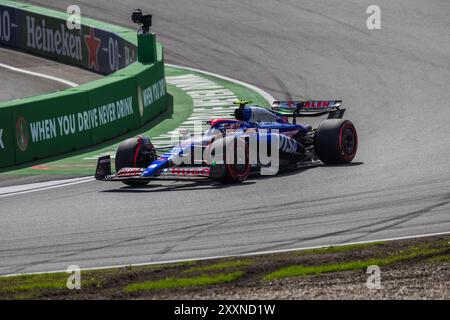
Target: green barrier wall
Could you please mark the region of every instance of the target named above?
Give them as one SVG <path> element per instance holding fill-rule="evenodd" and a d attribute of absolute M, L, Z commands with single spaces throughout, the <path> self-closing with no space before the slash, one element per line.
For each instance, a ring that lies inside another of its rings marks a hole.
<path fill-rule="evenodd" d="M 164 71 L 163 47 L 156 43 L 157 60 L 153 63 L 144 64 L 136 62 L 102 79 L 63 91 L 8 102 L 0 103 L 0 167 L 7 167 L 77 150 L 98 144 L 139 128 L 167 109 L 167 92 Z M 66 15 L 54 11 L 32 6 L 15 3 L 11 6 L 11 1 L 0 0 L 0 9 L 8 13 L 10 19 L 16 19 L 24 13 L 16 10 L 32 10 L 26 13 L 26 17 L 32 17 L 41 24 L 45 19 L 47 28 L 51 28 L 50 18 L 55 17 L 60 19 Z M 126 29 L 83 18 L 83 24 L 88 20 L 91 30 L 95 29 L 96 35 L 113 39 L 123 36 L 123 42 L 132 47 L 130 52 L 137 52 L 137 34 Z M 73 61 L 66 57 L 50 56 L 53 52 L 43 54 L 37 49 L 34 53 L 84 67 L 84 61 Z M 111 56 L 98 56 L 98 65 L 104 68 L 111 67 Z M 23 33 L 15 37 L 8 37 L 20 48 L 25 42 Z M 87 26 L 83 26 L 81 33 L 85 35 Z M 81 56 L 86 57 L 85 49 L 81 49 Z M 112 63 L 114 68 L 119 69 L 119 63 Z M 115 32 L 98 29 L 101 27 Z M 59 25 L 52 25 L 55 30 Z M 24 48 L 29 52 L 31 48 Z"/>
<path fill-rule="evenodd" d="M 135 79 L 133 76 L 121 76 L 119 77 L 109 77 L 103 81 L 99 87 L 96 83 L 84 86 L 89 95 L 90 107 L 90 111 L 96 115 L 98 119 L 97 123 L 92 125 L 92 136 L 93 144 L 97 144 L 113 138 L 130 131 L 136 128 L 140 127 L 140 120 L 137 100 L 137 93 Z"/>
<path fill-rule="evenodd" d="M 24 99 L 11 103 L 12 117 L 16 130 L 15 131 L 16 141 L 15 145 L 16 159 L 17 164 L 23 163 L 87 147 L 91 145 L 91 135 L 90 130 L 83 129 L 83 121 L 79 122 L 83 117 L 83 113 L 87 110 L 89 105 L 88 94 L 84 92 L 66 92 L 56 93 Z"/>
<path fill-rule="evenodd" d="M 139 106 L 141 115 L 141 125 L 153 119 L 166 109 L 167 101 L 167 91 L 163 64 L 158 64 L 155 68 L 155 72 L 149 72 L 149 69 L 136 74 L 136 79 L 140 100 Z"/>

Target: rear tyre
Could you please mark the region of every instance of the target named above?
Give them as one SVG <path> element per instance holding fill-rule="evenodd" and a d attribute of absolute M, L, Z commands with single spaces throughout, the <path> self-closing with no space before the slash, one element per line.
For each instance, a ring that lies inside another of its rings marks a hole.
<path fill-rule="evenodd" d="M 336 119 L 332 119 L 330 120 L 326 120 L 321 123 L 315 135 L 315 150 L 320 160 L 326 164 L 346 164 L 351 162 L 354 158 L 357 152 L 358 144 L 358 138 L 356 130 L 352 122 L 348 120 Z"/>
<path fill-rule="evenodd" d="M 149 166 L 157 157 L 155 149 L 149 138 L 140 136 L 136 137 L 130 138 L 124 141 L 120 144 L 116 153 L 115 163 L 116 173 L 123 168 L 145 168 Z M 143 186 L 148 184 L 148 181 L 126 181 L 126 179 L 123 183 L 129 186 Z"/>
<path fill-rule="evenodd" d="M 222 184 L 232 184 L 241 183 L 245 181 L 250 173 L 251 168 L 248 143 L 243 139 L 232 137 L 227 137 L 214 143 L 214 148 L 217 156 L 224 159 L 224 164 L 217 164 L 215 170 L 223 173 L 220 177 L 212 178 L 216 181 Z M 234 152 L 225 152 L 233 149 L 230 148 L 234 148 Z"/>

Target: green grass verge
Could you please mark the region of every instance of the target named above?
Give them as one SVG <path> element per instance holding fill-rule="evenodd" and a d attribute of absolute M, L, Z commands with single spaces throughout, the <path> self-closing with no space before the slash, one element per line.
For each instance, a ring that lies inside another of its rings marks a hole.
<path fill-rule="evenodd" d="M 38 275 L 22 276 L 7 278 L 0 278 L 0 292 L 12 292 L 16 293 L 26 291 L 30 291 L 40 289 L 56 289 L 65 288 L 68 275 L 61 273 L 56 274 L 48 274 Z"/>
<path fill-rule="evenodd" d="M 222 262 L 210 265 L 193 267 L 187 270 L 183 271 L 183 273 L 205 272 L 210 271 L 216 271 L 229 269 L 249 266 L 252 262 L 245 260 L 236 260 L 234 261 L 230 261 Z"/>
<path fill-rule="evenodd" d="M 446 262 L 450 261 L 450 255 L 442 255 L 434 257 L 433 257 L 427 260 L 430 262 Z"/>
<path fill-rule="evenodd" d="M 129 298 L 158 297 L 158 291 L 151 291 L 155 289 L 168 289 L 162 295 L 170 294 L 170 289 L 177 293 L 180 288 L 194 288 L 211 285 L 221 289 L 221 284 L 232 282 L 237 286 L 246 286 L 249 280 L 273 280 L 282 278 L 306 276 L 334 272 L 354 270 L 363 270 L 372 265 L 384 266 L 402 262 L 414 264 L 423 263 L 448 263 L 450 259 L 450 246 L 449 239 L 440 239 L 431 241 L 426 240 L 408 241 L 400 246 L 392 242 L 336 247 L 278 254 L 270 256 L 242 257 L 203 261 L 189 261 L 165 265 L 133 266 L 100 270 L 82 271 L 81 276 L 81 290 L 70 290 L 65 287 L 69 274 L 65 273 L 0 277 L 0 299 L 12 299 L 17 300 L 59 298 L 68 299 L 98 299 L 123 297 Z M 272 284 L 262 281 L 261 286 Z M 375 251 L 370 247 L 380 245 Z M 405 268 L 404 264 L 397 268 Z"/>
<path fill-rule="evenodd" d="M 4 296 L 17 300 L 21 300 L 32 299 L 38 297 L 45 292 L 54 292 L 57 290 L 71 294 L 77 292 L 67 289 L 67 280 L 71 274 L 65 273 L 50 273 L 48 274 L 22 275 L 18 276 L 0 277 L 0 299 Z M 168 265 L 156 265 L 137 267 L 128 266 L 121 268 L 116 268 L 100 270 L 87 271 L 81 272 L 81 281 L 82 289 L 91 288 L 102 288 L 105 282 L 109 280 L 132 274 L 151 272 L 160 269 L 170 269 L 184 267 L 189 267 L 196 263 L 195 261 L 187 261 Z"/>
<path fill-rule="evenodd" d="M 217 284 L 229 282 L 233 281 L 244 275 L 244 272 L 239 271 L 231 273 L 214 275 L 202 275 L 197 277 L 187 278 L 168 278 L 160 280 L 136 283 L 126 286 L 124 290 L 127 292 L 136 292 L 148 290 L 177 288 L 192 287 L 212 285 Z"/>
<path fill-rule="evenodd" d="M 25 276 L 8 277 L 0 278 L 0 293 L 16 293 L 18 297 L 24 299 L 31 295 L 31 297 L 43 290 L 58 289 L 67 289 L 67 280 L 70 274 L 64 273 L 56 273 L 54 274 L 24 275 Z M 97 281 L 83 279 L 83 286 L 90 286 L 97 283 Z"/>
<path fill-rule="evenodd" d="M 383 266 L 399 262 L 408 260 L 422 256 L 425 256 L 438 253 L 447 249 L 418 248 L 416 247 L 406 252 L 399 252 L 390 255 L 384 258 L 375 258 L 362 261 L 358 260 L 356 261 L 344 262 L 335 264 L 314 266 L 294 265 L 282 268 L 266 275 L 263 280 L 274 280 L 284 278 L 295 277 L 320 274 L 324 273 L 344 271 L 364 269 L 372 265 Z"/>
<path fill-rule="evenodd" d="M 337 246 L 333 246 L 315 249 L 312 249 L 301 251 L 297 254 L 302 255 L 309 255 L 333 253 L 345 252 L 350 251 L 354 251 L 363 250 L 372 247 L 380 246 L 385 244 L 385 242 L 376 242 L 372 243 L 358 244 L 351 245 Z"/>

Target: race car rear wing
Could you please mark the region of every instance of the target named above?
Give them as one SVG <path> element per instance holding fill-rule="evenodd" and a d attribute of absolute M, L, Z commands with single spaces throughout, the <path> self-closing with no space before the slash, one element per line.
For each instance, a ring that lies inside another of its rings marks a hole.
<path fill-rule="evenodd" d="M 342 104 L 342 100 L 326 100 L 322 101 L 274 101 L 271 109 L 276 113 L 281 116 L 293 117 L 293 122 L 296 123 L 296 117 L 317 117 L 329 114 L 328 115 L 328 119 L 341 119 L 343 116 L 346 110 L 341 108 Z"/>

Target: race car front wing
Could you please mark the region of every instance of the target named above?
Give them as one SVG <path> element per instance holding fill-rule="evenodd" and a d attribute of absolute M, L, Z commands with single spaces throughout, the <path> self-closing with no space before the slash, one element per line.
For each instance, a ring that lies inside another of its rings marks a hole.
<path fill-rule="evenodd" d="M 95 175 L 95 179 L 101 181 L 139 181 L 162 180 L 181 180 L 204 179 L 216 178 L 224 175 L 223 167 L 219 166 L 210 167 L 204 166 L 194 166 L 190 167 L 182 166 L 172 166 L 162 169 L 153 176 L 147 177 L 143 177 L 142 174 L 145 170 L 145 168 L 122 168 L 116 173 L 112 173 L 111 166 L 111 157 L 108 155 L 99 158 L 97 164 Z"/>

